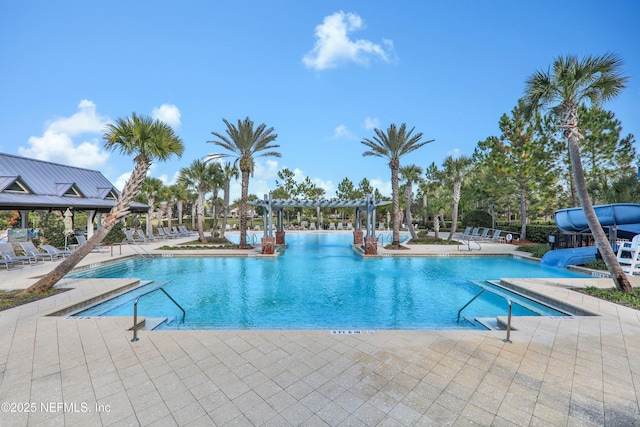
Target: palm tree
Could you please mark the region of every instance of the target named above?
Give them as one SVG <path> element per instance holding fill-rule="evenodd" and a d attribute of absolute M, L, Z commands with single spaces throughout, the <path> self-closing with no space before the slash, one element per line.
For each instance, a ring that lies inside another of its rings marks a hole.
<path fill-rule="evenodd" d="M 221 236 L 223 239 L 226 230 L 228 214 L 229 210 L 229 202 L 230 183 L 232 179 L 238 179 L 239 175 L 239 171 L 236 165 L 229 162 L 225 162 L 222 166 L 223 178 L 224 183 L 223 188 L 223 220 L 221 228 Z"/>
<path fill-rule="evenodd" d="M 598 219 L 589 196 L 582 165 L 579 144 L 581 136 L 578 127 L 579 115 L 578 111 L 581 104 L 586 103 L 598 107 L 605 102 L 614 98 L 624 89 L 627 78 L 621 75 L 622 60 L 616 54 L 608 53 L 602 56 L 587 56 L 581 60 L 571 55 L 557 57 L 554 61 L 552 69 L 536 72 L 526 80 L 525 103 L 527 107 L 526 112 L 529 117 L 536 111 L 552 104 L 552 112 L 558 116 L 563 134 L 567 142 L 576 189 L 582 209 L 597 246 L 617 288 L 625 292 L 633 292 L 628 278 L 622 270 L 616 256 Z"/>
<path fill-rule="evenodd" d="M 413 183 L 419 183 L 423 182 L 422 174 L 424 169 L 414 164 L 403 167 L 401 167 L 399 171 L 404 181 L 406 181 L 405 192 L 405 200 L 406 198 L 405 207 L 405 216 L 412 239 L 417 239 L 417 234 L 414 228 L 411 215 L 411 208 L 413 197 L 413 188 L 412 190 Z"/>
<path fill-rule="evenodd" d="M 106 149 L 120 152 L 126 155 L 134 155 L 135 166 L 129 179 L 118 196 L 112 209 L 105 217 L 100 228 L 82 245 L 70 256 L 57 265 L 55 269 L 21 293 L 41 293 L 54 286 L 62 277 L 68 273 L 88 254 L 101 243 L 104 238 L 117 222 L 129 214 L 130 204 L 139 192 L 150 166 L 154 160 L 165 161 L 174 155 L 181 156 L 184 149 L 182 141 L 167 123 L 144 116 L 139 116 L 133 113 L 131 118 L 119 118 L 112 124 L 108 124 L 104 132 L 103 141 Z"/>
<path fill-rule="evenodd" d="M 166 201 L 166 206 L 167 224 L 169 229 L 172 230 L 172 222 L 173 218 L 174 206 L 179 201 L 178 197 L 181 190 L 182 192 L 181 186 L 177 184 L 172 184 L 172 185 L 164 187 L 162 194 L 163 197 Z"/>
<path fill-rule="evenodd" d="M 246 216 L 249 180 L 254 168 L 254 157 L 281 157 L 281 153 L 272 150 L 280 146 L 273 143 L 277 138 L 272 127 L 267 129 L 265 124 L 260 124 L 254 130 L 254 122 L 247 117 L 243 120 L 238 120 L 237 127 L 225 119 L 223 121 L 227 127 L 226 135 L 216 132 L 211 132 L 218 140 L 209 141 L 225 149 L 231 153 L 214 153 L 207 156 L 205 161 L 226 157 L 236 157 L 234 164 L 238 164 L 241 175 L 241 191 L 240 220 L 240 247 L 245 248 L 249 247 L 246 242 L 247 220 Z"/>
<path fill-rule="evenodd" d="M 399 207 L 399 180 L 398 176 L 400 165 L 400 158 L 405 155 L 418 149 L 428 143 L 435 140 L 421 141 L 423 134 L 420 132 L 412 136 L 414 128 L 407 132 L 405 122 L 399 128 L 394 124 L 390 125 L 386 133 L 378 128 L 373 129 L 377 135 L 370 139 L 364 139 L 360 142 L 371 149 L 364 152 L 362 156 L 373 156 L 385 158 L 389 160 L 389 166 L 391 170 L 392 196 L 393 222 L 393 240 L 391 246 L 396 248 L 400 246 L 400 229 L 401 215 Z"/>
<path fill-rule="evenodd" d="M 146 230 L 149 237 L 153 236 L 152 220 L 154 212 L 156 208 L 156 204 L 162 192 L 164 185 L 160 179 L 151 177 L 146 177 L 142 184 L 140 192 L 147 199 L 148 211 L 146 221 Z"/>
<path fill-rule="evenodd" d="M 206 193 L 211 187 L 214 174 L 215 164 L 207 164 L 197 159 L 195 159 L 188 168 L 182 168 L 177 179 L 180 184 L 195 190 L 198 194 L 196 203 L 197 209 L 197 228 L 200 242 L 206 242 L 204 232 L 205 198 Z"/>
<path fill-rule="evenodd" d="M 453 187 L 452 223 L 450 233 L 447 241 L 451 241 L 456 231 L 459 205 L 459 203 L 461 196 L 461 189 L 462 183 L 472 164 L 473 160 L 470 156 L 461 155 L 457 159 L 450 155 L 445 158 L 443 162 L 443 168 L 442 175 Z"/>

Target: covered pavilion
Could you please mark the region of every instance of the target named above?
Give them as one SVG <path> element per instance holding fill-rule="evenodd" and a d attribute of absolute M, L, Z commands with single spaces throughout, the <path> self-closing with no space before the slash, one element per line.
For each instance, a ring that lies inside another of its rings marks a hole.
<path fill-rule="evenodd" d="M 54 211 L 59 211 L 72 219 L 73 212 L 84 210 L 87 214 L 87 236 L 89 237 L 94 233 L 93 223 L 95 219 L 99 228 L 102 214 L 109 212 L 114 205 L 119 193 L 112 183 L 98 171 L 92 170 L 0 153 L 0 210 L 18 210 L 21 217 L 21 227 L 26 229 L 28 225 L 28 215 L 30 211 L 44 213 Z M 145 204 L 134 202 L 131 206 L 131 212 L 144 213 L 149 208 Z"/>
<path fill-rule="evenodd" d="M 308 200 L 286 199 L 273 199 L 270 194 L 265 194 L 263 200 L 249 201 L 249 204 L 263 208 L 264 228 L 264 235 L 262 239 L 262 252 L 266 254 L 274 254 L 275 244 L 285 245 L 284 208 L 355 208 L 354 245 L 363 245 L 363 234 L 364 236 L 364 248 L 367 255 L 377 254 L 377 239 L 375 235 L 376 219 L 376 207 L 388 204 L 392 201 L 377 200 L 372 194 L 363 199 L 334 199 L 330 200 L 324 199 Z M 273 234 L 273 219 L 275 213 L 276 219 L 275 238 Z M 363 214 L 364 215 L 366 236 L 361 228 Z"/>

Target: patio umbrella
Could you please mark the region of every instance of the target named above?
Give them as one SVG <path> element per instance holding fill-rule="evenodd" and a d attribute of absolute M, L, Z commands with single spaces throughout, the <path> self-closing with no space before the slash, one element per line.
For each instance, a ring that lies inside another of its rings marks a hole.
<path fill-rule="evenodd" d="M 69 208 L 67 209 L 64 214 L 65 235 L 73 234 L 74 233 L 73 226 L 73 215 Z"/>

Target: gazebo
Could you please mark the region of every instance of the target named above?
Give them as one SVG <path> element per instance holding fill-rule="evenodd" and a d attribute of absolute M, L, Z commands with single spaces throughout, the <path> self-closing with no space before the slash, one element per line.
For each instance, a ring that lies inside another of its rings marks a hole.
<path fill-rule="evenodd" d="M 262 254 L 273 254 L 276 244 L 281 245 L 285 244 L 285 236 L 283 212 L 285 208 L 355 208 L 355 227 L 353 232 L 354 238 L 354 245 L 363 245 L 363 232 L 361 228 L 362 218 L 364 213 L 366 235 L 364 235 L 364 248 L 367 255 L 377 254 L 377 239 L 375 235 L 376 217 L 376 210 L 378 206 L 390 204 L 391 201 L 376 200 L 374 196 L 370 195 L 363 199 L 340 199 L 328 200 L 324 199 L 308 200 L 286 199 L 272 199 L 271 194 L 265 194 L 263 200 L 249 201 L 250 205 L 263 207 L 264 229 L 264 235 L 262 239 Z M 275 212 L 276 218 L 276 229 L 274 238 L 273 231 L 273 217 Z"/>
<path fill-rule="evenodd" d="M 85 211 L 87 215 L 87 234 L 90 238 L 94 231 L 93 224 L 94 218 L 100 227 L 102 213 L 110 212 L 120 192 L 99 171 L 91 170 L 0 153 L 0 210 L 19 210 L 22 228 L 27 228 L 28 215 L 30 211 L 43 212 L 58 211 L 63 212 Z M 131 207 L 132 212 L 144 213 L 148 209 L 147 205 L 134 202 Z"/>

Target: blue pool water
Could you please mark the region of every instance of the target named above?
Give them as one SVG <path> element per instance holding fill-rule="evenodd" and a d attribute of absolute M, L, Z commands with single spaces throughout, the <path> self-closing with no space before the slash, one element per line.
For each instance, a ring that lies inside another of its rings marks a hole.
<path fill-rule="evenodd" d="M 78 315 L 133 315 L 133 301 L 138 294 L 169 280 L 164 288 L 186 311 L 185 324 L 179 322 L 180 312 L 161 291 L 142 297 L 138 305 L 139 315 L 150 317 L 179 317 L 161 327 L 172 329 L 184 328 L 199 329 L 454 329 L 479 327 L 469 322 L 457 322 L 457 311 L 480 291 L 470 280 L 496 280 L 502 277 L 585 277 L 567 270 L 542 266 L 532 262 L 505 257 L 452 257 L 406 258 L 402 257 L 364 258 L 355 254 L 350 246 L 352 236 L 348 234 L 290 234 L 286 235 L 288 247 L 284 254 L 276 258 L 229 257 L 225 258 L 173 258 L 134 259 L 77 273 L 72 277 L 136 277 L 155 281 L 155 283 L 85 311 Z M 466 317 L 494 317 L 507 314 L 507 303 L 500 297 L 486 292 L 463 311 Z M 537 313 L 515 304 L 513 315 L 560 315 L 555 311 L 541 306 Z"/>

